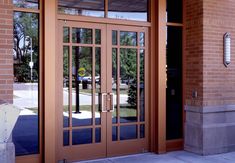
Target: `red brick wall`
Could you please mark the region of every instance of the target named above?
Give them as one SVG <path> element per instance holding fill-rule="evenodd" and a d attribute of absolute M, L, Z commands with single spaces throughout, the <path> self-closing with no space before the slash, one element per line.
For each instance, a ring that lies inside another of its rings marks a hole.
<path fill-rule="evenodd" d="M 0 100 L 9 101 L 7 102 L 12 102 L 13 96 L 13 59 L 12 54 L 13 50 L 13 15 L 12 0 L 0 0 Z"/>
<path fill-rule="evenodd" d="M 185 0 L 186 5 L 185 10 L 185 36 L 186 40 L 185 53 L 185 83 L 186 105 L 199 106 L 231 105 L 235 103 L 235 0 Z M 230 32 L 232 37 L 231 52 L 231 64 L 226 68 L 223 63 L 223 36 L 226 32 Z M 194 90 L 198 92 L 198 97 L 193 99 L 192 94 Z"/>
<path fill-rule="evenodd" d="M 203 9 L 202 11 L 203 5 L 203 1 L 201 0 L 185 0 L 185 16 L 184 20 L 185 28 L 184 26 L 185 34 L 185 51 L 184 55 L 185 63 L 184 67 L 185 69 L 185 81 L 184 85 L 186 98 L 186 105 L 198 106 L 202 106 L 203 92 L 202 86 L 203 84 L 203 68 L 202 70 L 203 64 L 203 30 L 202 21 Z M 193 98 L 192 95 L 193 91 L 197 91 L 197 98 Z"/>
<path fill-rule="evenodd" d="M 203 19 L 203 30 L 204 28 L 203 39 L 204 46 L 203 49 L 203 81 L 203 106 L 226 105 L 235 104 L 235 0 L 203 0 L 204 12 Z M 223 64 L 223 36 L 226 32 L 230 32 L 232 37 L 231 52 L 231 64 L 226 68 Z"/>

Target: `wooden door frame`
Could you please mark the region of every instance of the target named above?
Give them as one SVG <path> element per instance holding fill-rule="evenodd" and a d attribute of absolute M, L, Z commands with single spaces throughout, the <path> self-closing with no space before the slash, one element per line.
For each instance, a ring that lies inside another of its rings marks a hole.
<path fill-rule="evenodd" d="M 57 19 L 56 21 L 57 13 L 57 1 L 55 0 L 44 0 L 43 2 L 43 6 L 44 10 L 43 15 L 44 20 L 43 24 L 44 28 L 43 32 L 44 36 L 44 72 L 44 108 L 44 153 L 43 162 L 48 163 L 56 163 L 56 160 L 57 156 L 56 154 L 57 150 L 55 137 L 56 139 L 56 109 L 57 107 L 56 102 L 56 97 L 57 91 L 55 86 L 56 84 L 56 55 L 58 52 L 57 47 L 57 32 L 56 34 L 57 28 Z"/>
<path fill-rule="evenodd" d="M 151 48 L 150 67 L 150 88 L 151 86 L 150 93 L 151 123 L 150 130 L 151 140 L 150 145 L 153 152 L 159 153 L 166 153 L 166 0 L 162 0 L 154 1 L 156 0 L 151 0 L 151 4 L 150 8 L 151 10 L 151 15 L 150 19 L 151 23 L 151 30 L 150 35 L 151 39 L 150 44 Z"/>
<path fill-rule="evenodd" d="M 95 23 L 91 23 L 76 21 L 70 21 L 58 20 L 58 47 L 57 48 L 59 52 L 57 55 L 58 56 L 56 60 L 57 80 L 56 89 L 58 93 L 56 98 L 58 99 L 57 106 L 57 110 L 56 116 L 60 118 L 63 113 L 61 106 L 63 106 L 63 95 L 61 89 L 63 86 L 63 76 L 60 74 L 63 70 L 63 55 L 63 39 L 62 41 L 63 33 L 63 27 L 70 27 L 70 39 L 69 43 L 64 43 L 64 46 L 68 46 L 70 50 L 70 64 L 71 66 L 71 52 L 72 54 L 71 45 L 78 46 L 78 44 L 73 44 L 71 38 L 72 38 L 71 29 L 72 27 L 82 28 L 101 29 L 102 39 L 101 47 L 102 49 L 101 66 L 106 66 L 101 69 L 102 82 L 101 86 L 101 93 L 112 93 L 111 85 L 112 71 L 110 71 L 111 67 L 112 59 L 110 54 L 112 53 L 112 30 L 123 31 L 138 32 L 138 40 L 141 32 L 145 32 L 145 45 L 143 48 L 145 51 L 145 65 L 145 81 L 148 81 L 149 74 L 148 71 L 148 66 L 149 61 L 148 59 L 149 55 L 148 50 L 148 27 L 135 27 L 115 25 Z M 111 112 L 101 113 L 102 124 L 106 126 L 102 126 L 102 144 L 91 144 L 76 146 L 71 146 L 71 136 L 70 138 L 70 145 L 65 147 L 64 148 L 62 143 L 63 137 L 63 119 L 59 118 L 56 123 L 57 135 L 56 139 L 58 152 L 57 153 L 60 160 L 68 159 L 69 161 L 73 160 L 74 161 L 83 160 L 87 158 L 92 159 L 103 157 L 110 156 L 136 153 L 145 151 L 149 151 L 149 147 L 148 142 L 149 137 L 148 132 L 145 132 L 145 138 L 138 138 L 134 140 L 119 141 L 111 142 L 112 125 Z M 148 122 L 149 113 L 148 104 L 146 101 L 145 106 L 145 122 L 140 122 L 140 111 L 138 113 L 138 122 L 135 123 L 138 124 L 138 136 L 140 129 L 140 124 L 145 124 L 145 131 L 149 131 Z M 145 102 L 148 98 L 149 86 L 146 82 L 145 87 Z M 141 47 L 138 43 L 138 46 L 132 48 L 136 48 L 138 51 L 138 57 L 140 52 Z M 99 152 L 90 153 L 94 149 L 99 149 Z M 76 160 L 74 159 L 78 156 L 78 152 L 81 156 Z M 111 145 L 115 146 L 115 148 L 107 148 Z M 131 124 L 123 124 L 120 126 L 127 126 Z M 89 45 L 92 47 L 95 46 L 95 43 Z M 69 90 L 71 90 L 72 86 L 70 82 L 70 86 Z M 72 80 L 71 73 L 70 75 L 70 81 Z M 138 67 L 138 77 L 140 72 Z M 104 153 L 104 144 L 106 148 Z M 117 44 L 116 48 L 120 48 Z M 137 61 L 139 64 L 139 56 Z M 138 90 L 138 98 L 139 96 L 139 88 Z M 140 110 L 138 102 L 138 110 Z M 72 126 L 71 122 L 70 118 L 70 126 Z M 127 46 L 126 48 L 130 48 L 132 47 Z M 70 108 L 70 114 L 71 112 L 71 106 Z M 82 151 L 78 151 L 82 148 Z M 110 120 L 105 120 L 108 118 Z M 132 126 L 134 123 L 131 123 Z"/>
<path fill-rule="evenodd" d="M 137 50 L 137 61 L 136 59 L 137 65 L 137 82 L 140 82 L 140 54 L 140 49 L 144 49 L 145 53 L 144 54 L 145 57 L 144 62 L 145 72 L 144 70 L 145 76 L 145 87 L 144 91 L 145 97 L 144 96 L 145 102 L 145 121 L 143 122 L 140 121 L 140 114 L 139 99 L 137 102 L 137 122 L 127 123 L 119 123 L 117 119 L 117 124 L 113 124 L 112 121 L 111 113 L 108 113 L 108 118 L 107 125 L 108 131 L 112 131 L 112 126 L 121 126 L 138 125 L 137 130 L 137 138 L 123 141 L 119 140 L 115 141 L 112 141 L 112 137 L 109 133 L 107 143 L 107 156 L 110 157 L 114 156 L 131 154 L 136 153 L 142 152 L 149 151 L 149 143 L 148 145 L 149 139 L 149 125 L 149 104 L 147 101 L 149 93 L 149 86 L 147 83 L 149 76 L 149 69 L 148 65 L 149 61 L 149 42 L 148 27 L 142 27 L 123 25 L 119 25 L 107 24 L 107 60 L 108 58 L 107 67 L 107 80 L 112 78 L 112 56 L 108 54 L 112 54 L 112 48 L 117 49 L 117 58 L 118 62 L 117 71 L 118 69 L 117 75 L 120 79 L 120 49 L 123 48 L 129 49 L 133 48 Z M 137 32 L 137 46 L 120 46 L 120 31 L 131 32 Z M 145 32 L 145 44 L 142 48 L 139 44 L 139 37 L 141 32 Z M 112 31 L 117 31 L 117 41 L 118 41 L 117 45 L 112 45 Z M 145 135 L 144 139 L 140 138 L 140 123 L 145 125 Z M 112 85 L 111 80 L 108 81 L 107 89 L 108 93 L 112 93 Z M 139 86 L 137 86 L 137 96 L 140 100 L 139 90 Z M 120 85 L 120 81 L 117 80 L 117 85 Z M 117 117 L 120 116 L 117 111 Z M 120 129 L 117 134 L 120 135 Z M 116 93 L 120 95 L 119 91 Z"/>
<path fill-rule="evenodd" d="M 43 22 L 44 30 L 44 52 L 45 56 L 44 63 L 44 100 L 44 111 L 45 109 L 44 118 L 44 155 L 43 159 L 45 163 L 54 163 L 57 159 L 57 151 L 55 138 L 56 136 L 56 108 L 57 101 L 56 97 L 57 91 L 55 87 L 56 81 L 56 57 L 58 52 L 56 48 L 57 46 L 57 19 L 70 19 L 74 21 L 75 17 L 80 21 L 91 21 L 103 23 L 106 22 L 110 22 L 114 24 L 145 26 L 150 28 L 149 36 L 150 40 L 149 49 L 151 49 L 150 54 L 149 76 L 150 93 L 149 91 L 150 117 L 150 126 L 149 124 L 150 132 L 150 142 L 149 140 L 150 151 L 158 153 L 166 153 L 166 80 L 166 49 L 165 45 L 166 37 L 166 0 L 151 0 L 149 7 L 150 9 L 150 22 L 144 22 L 121 20 L 117 20 L 106 18 L 95 18 L 80 16 L 58 15 L 57 12 L 57 0 L 44 0 L 44 24 Z"/>
<path fill-rule="evenodd" d="M 44 52 L 43 37 L 44 39 L 43 30 L 43 7 L 42 5 L 37 9 L 23 8 L 15 7 L 12 3 L 13 7 L 13 13 L 16 12 L 20 12 L 29 13 L 38 14 L 38 22 L 39 26 L 38 27 L 39 31 L 38 35 L 39 39 L 39 76 L 38 89 L 39 93 L 38 100 L 38 117 L 39 115 L 38 122 L 38 141 L 39 149 L 38 154 L 32 154 L 28 155 L 16 156 L 16 163 L 32 163 L 32 162 L 36 163 L 40 163 L 42 162 L 44 147 L 44 137 L 43 139 L 44 131 L 44 121 L 43 123 L 44 117 Z M 42 4 L 44 0 L 38 0 L 39 3 Z"/>
<path fill-rule="evenodd" d="M 101 50 L 101 61 L 100 65 L 101 69 L 101 93 L 106 93 L 106 84 L 107 86 L 106 71 L 107 67 L 102 65 L 106 65 L 106 39 L 102 39 L 106 37 L 106 26 L 103 24 L 87 23 L 83 23 L 75 21 L 70 21 L 58 20 L 57 37 L 58 35 L 58 50 L 56 62 L 57 68 L 56 67 L 57 80 L 56 89 L 58 93 L 55 98 L 58 99 L 57 106 L 57 111 L 56 115 L 57 119 L 56 128 L 56 132 L 57 137 L 56 137 L 58 160 L 78 161 L 83 160 L 87 158 L 94 159 L 106 156 L 106 120 L 106 116 L 107 116 L 105 112 L 100 112 L 101 117 L 101 125 L 95 124 L 95 101 L 92 97 L 92 124 L 87 126 L 76 126 L 76 127 L 72 125 L 72 105 L 71 107 L 72 100 L 70 96 L 69 109 L 70 115 L 69 126 L 65 129 L 63 126 L 63 117 L 62 119 L 63 111 L 63 90 L 62 92 L 63 84 L 63 47 L 65 46 L 69 47 L 69 67 L 70 71 L 69 80 L 70 81 L 69 88 L 69 93 L 71 96 L 72 90 L 72 56 L 72 47 L 92 47 L 92 76 L 95 76 L 95 48 L 100 46 Z M 72 32 L 71 28 L 86 28 L 93 29 L 92 35 L 93 43 L 91 44 L 81 44 L 72 42 Z M 77 129 L 92 129 L 92 143 L 88 144 L 72 145 L 72 130 Z M 69 38 L 70 39 L 69 43 L 63 43 L 63 27 L 70 27 Z M 68 146 L 63 146 L 63 133 L 64 129 L 70 132 L 69 137 L 70 138 Z M 101 29 L 101 44 L 97 45 L 95 42 L 95 29 Z M 95 128 L 101 128 L 101 143 L 95 143 Z M 92 95 L 96 94 L 95 89 L 92 89 Z M 93 87 L 95 84 L 95 80 L 92 80 Z"/>

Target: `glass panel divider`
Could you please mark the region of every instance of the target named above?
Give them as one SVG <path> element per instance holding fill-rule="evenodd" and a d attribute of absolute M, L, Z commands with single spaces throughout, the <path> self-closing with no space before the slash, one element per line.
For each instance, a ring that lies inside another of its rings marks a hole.
<path fill-rule="evenodd" d="M 117 141 L 120 141 L 120 32 L 118 29 L 117 34 L 117 88 L 116 86 L 117 92 L 116 90 L 117 94 L 117 114 L 116 112 L 117 118 L 117 124 L 118 124 L 117 128 L 118 132 L 117 131 L 118 138 L 117 136 Z"/>
<path fill-rule="evenodd" d="M 137 55 L 137 88 L 136 86 L 137 90 L 137 123 L 141 122 L 140 121 L 140 106 L 139 108 L 140 100 L 140 94 L 139 96 L 140 90 L 140 39 L 139 41 L 140 32 L 138 32 L 137 35 L 137 48 L 138 46 Z M 140 137 L 140 125 L 138 124 L 137 135 L 138 140 Z"/>
<path fill-rule="evenodd" d="M 69 46 L 69 50 L 70 48 L 69 53 L 69 133 L 70 131 L 69 138 L 69 143 L 71 147 L 72 145 L 72 53 L 73 49 L 72 51 L 72 46 Z M 71 36 L 71 32 L 70 31 L 70 36 Z M 71 37 L 70 38 L 70 43 L 71 41 Z"/>
<path fill-rule="evenodd" d="M 95 47 L 95 38 L 96 40 L 95 33 L 95 29 L 92 29 L 92 36 L 93 34 L 92 39 L 93 39 L 92 43 L 93 41 L 92 48 L 92 80 L 91 78 L 92 84 L 92 125 L 93 129 L 92 136 L 92 143 L 95 143 L 95 124 L 96 126 L 95 119 L 96 119 L 95 114 L 96 109 L 95 102 L 96 104 L 95 99 L 96 90 L 95 87 L 95 63 L 96 65 L 95 60 L 96 62 L 95 55 L 96 52 Z"/>

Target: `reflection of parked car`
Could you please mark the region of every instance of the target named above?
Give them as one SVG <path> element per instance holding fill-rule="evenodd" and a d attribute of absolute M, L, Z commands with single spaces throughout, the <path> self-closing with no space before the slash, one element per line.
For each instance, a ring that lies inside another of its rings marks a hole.
<path fill-rule="evenodd" d="M 83 78 L 82 77 L 78 77 L 78 80 L 79 84 L 82 82 Z"/>
<path fill-rule="evenodd" d="M 84 81 L 90 84 L 91 84 L 91 77 L 90 76 L 88 77 L 82 77 L 82 81 Z"/>
<path fill-rule="evenodd" d="M 64 87 L 68 87 L 69 85 L 69 79 L 65 78 L 63 79 Z"/>
<path fill-rule="evenodd" d="M 89 83 L 87 84 L 92 84 L 92 77 L 90 76 L 86 77 L 82 77 L 82 80 L 80 81 L 86 81 Z M 99 76 L 95 76 L 95 83 L 100 83 L 100 77 Z"/>
<path fill-rule="evenodd" d="M 134 82 L 134 79 L 128 79 L 130 80 L 126 79 L 122 79 L 121 82 L 126 84 L 127 85 L 128 85 Z"/>
<path fill-rule="evenodd" d="M 95 78 L 95 83 L 101 84 L 100 83 L 100 78 L 101 77 L 97 76 Z"/>

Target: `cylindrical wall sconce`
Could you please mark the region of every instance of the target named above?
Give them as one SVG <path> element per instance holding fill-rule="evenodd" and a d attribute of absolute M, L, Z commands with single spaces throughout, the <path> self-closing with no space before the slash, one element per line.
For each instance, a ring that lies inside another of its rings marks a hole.
<path fill-rule="evenodd" d="M 231 62 L 231 37 L 230 32 L 229 34 L 228 32 L 224 34 L 224 64 L 226 68 Z"/>

